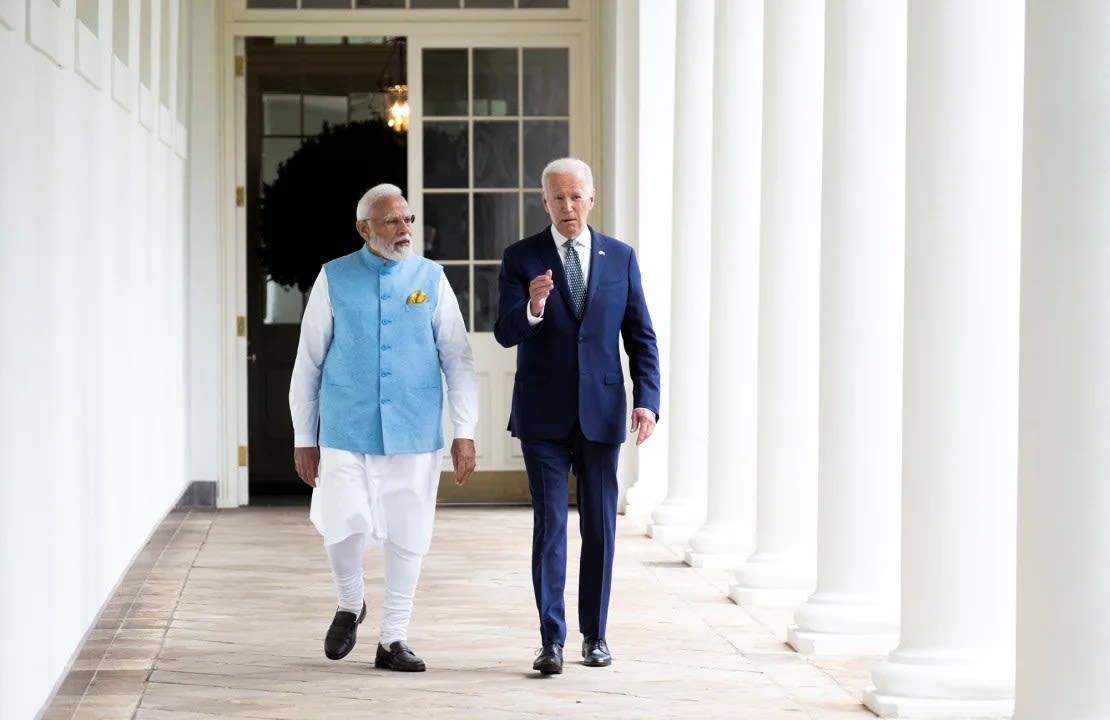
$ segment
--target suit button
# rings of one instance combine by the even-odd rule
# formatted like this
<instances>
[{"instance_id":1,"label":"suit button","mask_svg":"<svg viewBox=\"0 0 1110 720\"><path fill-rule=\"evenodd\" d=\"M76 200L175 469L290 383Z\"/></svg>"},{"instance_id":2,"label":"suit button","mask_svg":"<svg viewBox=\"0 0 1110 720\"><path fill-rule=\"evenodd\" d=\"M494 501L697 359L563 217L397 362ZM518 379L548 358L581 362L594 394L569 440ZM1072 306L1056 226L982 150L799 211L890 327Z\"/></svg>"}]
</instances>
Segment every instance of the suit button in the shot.
<instances>
[{"instance_id":1,"label":"suit button","mask_svg":"<svg viewBox=\"0 0 1110 720\"><path fill-rule=\"evenodd\" d=\"M585 338L581 336L578 337L578 342L581 343L585 342Z\"/></svg>"}]
</instances>

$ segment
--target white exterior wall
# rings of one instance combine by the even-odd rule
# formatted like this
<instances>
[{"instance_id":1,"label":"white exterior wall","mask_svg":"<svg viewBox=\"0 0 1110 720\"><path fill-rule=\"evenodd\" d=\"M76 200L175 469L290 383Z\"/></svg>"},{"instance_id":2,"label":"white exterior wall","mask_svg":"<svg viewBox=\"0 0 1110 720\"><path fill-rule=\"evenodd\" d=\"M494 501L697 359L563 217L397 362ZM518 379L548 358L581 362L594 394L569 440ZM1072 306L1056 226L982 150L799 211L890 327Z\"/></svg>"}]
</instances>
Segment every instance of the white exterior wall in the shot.
<instances>
[{"instance_id":1,"label":"white exterior wall","mask_svg":"<svg viewBox=\"0 0 1110 720\"><path fill-rule=\"evenodd\" d=\"M110 70L111 26L102 7L100 27L107 40L92 56L102 71L98 88L74 71L74 4L65 2L50 20L57 23L55 59L29 44L24 3L4 3L0 32L0 114L5 120L0 140L0 303L6 314L0 354L0 454L6 461L0 494L0 718L32 718L47 701L99 611L155 527L180 496L185 486L185 182L187 161L173 147L178 128L168 127L172 112L155 112L149 129L138 121L138 97L131 97L130 110L113 100ZM137 21L132 27L132 66L138 67ZM151 37L157 62L160 33ZM155 63L150 77L156 85L160 74Z\"/></svg>"}]
</instances>

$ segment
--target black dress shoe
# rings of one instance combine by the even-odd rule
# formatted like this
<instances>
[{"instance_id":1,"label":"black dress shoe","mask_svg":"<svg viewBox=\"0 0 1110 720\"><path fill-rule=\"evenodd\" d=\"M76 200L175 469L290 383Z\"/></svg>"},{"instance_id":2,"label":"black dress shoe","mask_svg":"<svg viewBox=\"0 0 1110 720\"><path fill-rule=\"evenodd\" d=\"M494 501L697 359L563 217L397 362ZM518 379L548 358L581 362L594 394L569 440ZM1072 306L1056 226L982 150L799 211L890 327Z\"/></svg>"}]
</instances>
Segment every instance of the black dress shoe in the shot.
<instances>
[{"instance_id":1,"label":"black dress shoe","mask_svg":"<svg viewBox=\"0 0 1110 720\"><path fill-rule=\"evenodd\" d=\"M563 657L562 646L555 643L544 645L541 650L533 665L533 669L545 675L556 674L561 674L563 670Z\"/></svg>"},{"instance_id":2,"label":"black dress shoe","mask_svg":"<svg viewBox=\"0 0 1110 720\"><path fill-rule=\"evenodd\" d=\"M364 619L366 615L366 606L364 601L361 612L357 617L354 613L338 609L326 634L324 645L326 657L332 660L339 660L349 654L356 644L357 627Z\"/></svg>"},{"instance_id":3,"label":"black dress shoe","mask_svg":"<svg viewBox=\"0 0 1110 720\"><path fill-rule=\"evenodd\" d=\"M376 668L407 672L423 672L426 668L425 663L413 653L411 649L403 641L394 641L387 650L379 641L374 664Z\"/></svg>"},{"instance_id":4,"label":"black dress shoe","mask_svg":"<svg viewBox=\"0 0 1110 720\"><path fill-rule=\"evenodd\" d=\"M582 653L584 665L592 667L603 667L611 665L611 655L605 639L586 637L583 642Z\"/></svg>"}]
</instances>

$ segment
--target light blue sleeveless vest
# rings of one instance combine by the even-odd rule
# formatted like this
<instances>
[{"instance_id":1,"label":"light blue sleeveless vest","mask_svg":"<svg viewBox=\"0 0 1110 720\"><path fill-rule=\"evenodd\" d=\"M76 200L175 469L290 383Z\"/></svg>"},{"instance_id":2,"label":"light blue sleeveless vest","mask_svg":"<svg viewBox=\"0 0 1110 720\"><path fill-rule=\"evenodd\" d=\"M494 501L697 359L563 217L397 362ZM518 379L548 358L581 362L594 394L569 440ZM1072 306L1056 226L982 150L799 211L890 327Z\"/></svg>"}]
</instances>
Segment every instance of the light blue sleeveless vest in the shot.
<instances>
[{"instance_id":1,"label":"light blue sleeveless vest","mask_svg":"<svg viewBox=\"0 0 1110 720\"><path fill-rule=\"evenodd\" d=\"M372 254L366 247L324 264L333 312L333 338L324 361L319 399L321 446L374 455L432 452L444 446L442 427L442 394L441 373L432 325L442 270L438 264L421 257L411 257L401 262L384 260Z\"/></svg>"}]
</instances>

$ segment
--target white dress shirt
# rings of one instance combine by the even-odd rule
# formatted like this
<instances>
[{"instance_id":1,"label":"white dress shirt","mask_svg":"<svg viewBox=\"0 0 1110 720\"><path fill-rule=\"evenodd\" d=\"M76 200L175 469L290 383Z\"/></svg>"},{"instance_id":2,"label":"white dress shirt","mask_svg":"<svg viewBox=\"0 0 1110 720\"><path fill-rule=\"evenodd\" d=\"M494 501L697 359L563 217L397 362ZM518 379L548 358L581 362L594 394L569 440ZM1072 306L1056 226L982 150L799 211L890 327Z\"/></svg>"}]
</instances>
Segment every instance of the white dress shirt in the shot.
<instances>
[{"instance_id":1,"label":"white dress shirt","mask_svg":"<svg viewBox=\"0 0 1110 720\"><path fill-rule=\"evenodd\" d=\"M299 344L290 387L290 405L294 431L294 447L313 447L317 445L319 393L323 363L332 339L333 315L326 273L322 268L310 294L302 320ZM441 274L436 305L432 318L432 326L441 367L447 381L447 398L455 438L474 439L478 419L478 404L479 388L472 355L458 301L445 276Z\"/></svg>"}]
</instances>

